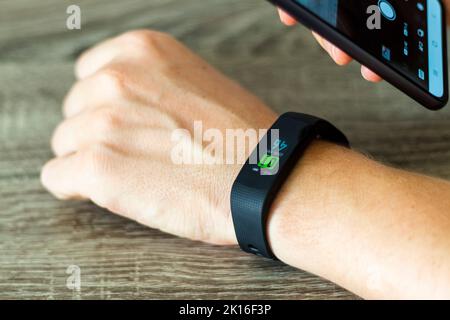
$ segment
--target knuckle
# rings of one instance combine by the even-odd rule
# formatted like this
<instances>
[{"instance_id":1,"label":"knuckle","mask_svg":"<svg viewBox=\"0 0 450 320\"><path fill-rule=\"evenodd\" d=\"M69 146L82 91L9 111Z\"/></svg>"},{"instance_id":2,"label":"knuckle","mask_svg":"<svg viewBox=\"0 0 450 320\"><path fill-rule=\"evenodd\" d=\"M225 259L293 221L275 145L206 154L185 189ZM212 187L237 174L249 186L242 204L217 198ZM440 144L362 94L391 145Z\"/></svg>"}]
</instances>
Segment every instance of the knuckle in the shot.
<instances>
[{"instance_id":1,"label":"knuckle","mask_svg":"<svg viewBox=\"0 0 450 320\"><path fill-rule=\"evenodd\" d=\"M102 108L95 111L93 123L96 131L100 136L102 138L109 138L113 132L118 130L123 127L123 122L122 118L118 112L113 108Z\"/></svg>"},{"instance_id":2,"label":"knuckle","mask_svg":"<svg viewBox=\"0 0 450 320\"><path fill-rule=\"evenodd\" d=\"M156 57L164 57L163 50L164 44L174 41L174 38L169 34L151 30L135 30L126 33L122 35L122 38L127 45L133 46L139 50L140 49L144 52L152 55Z\"/></svg>"},{"instance_id":3,"label":"knuckle","mask_svg":"<svg viewBox=\"0 0 450 320\"><path fill-rule=\"evenodd\" d=\"M81 152L81 164L84 169L83 175L86 189L89 192L91 200L100 206L112 210L118 209L115 204L117 201L108 186L114 185L118 181L117 154L109 145L100 142L89 146Z\"/></svg>"},{"instance_id":4,"label":"knuckle","mask_svg":"<svg viewBox=\"0 0 450 320\"><path fill-rule=\"evenodd\" d=\"M127 78L126 74L118 68L110 67L106 68L98 73L98 79L103 85L106 92L113 97L122 97L127 96L128 91Z\"/></svg>"},{"instance_id":5,"label":"knuckle","mask_svg":"<svg viewBox=\"0 0 450 320\"><path fill-rule=\"evenodd\" d=\"M134 30L123 34L122 38L130 43L140 45L155 45L167 41L171 41L169 40L173 38L169 34L157 31L151 30L142 29Z\"/></svg>"},{"instance_id":6,"label":"knuckle","mask_svg":"<svg viewBox=\"0 0 450 320\"><path fill-rule=\"evenodd\" d=\"M82 152L81 157L82 164L86 171L87 176L89 179L91 184L96 185L103 180L103 178L108 172L108 168L110 165L110 151L107 145L101 143L97 143L88 147Z\"/></svg>"}]
</instances>

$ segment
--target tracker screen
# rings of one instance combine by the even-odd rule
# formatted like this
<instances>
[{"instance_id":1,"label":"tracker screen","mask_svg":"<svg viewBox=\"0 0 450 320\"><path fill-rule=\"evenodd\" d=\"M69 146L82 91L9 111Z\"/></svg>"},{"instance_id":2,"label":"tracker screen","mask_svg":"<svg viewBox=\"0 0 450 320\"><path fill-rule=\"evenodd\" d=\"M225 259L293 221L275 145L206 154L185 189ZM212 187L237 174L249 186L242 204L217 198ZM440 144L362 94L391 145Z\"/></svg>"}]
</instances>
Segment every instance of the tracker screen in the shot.
<instances>
[{"instance_id":1,"label":"tracker screen","mask_svg":"<svg viewBox=\"0 0 450 320\"><path fill-rule=\"evenodd\" d=\"M442 32L442 8L438 0L293 0L341 32L363 49L392 67L405 76L437 97L442 97L444 93L444 76Z\"/></svg>"}]
</instances>

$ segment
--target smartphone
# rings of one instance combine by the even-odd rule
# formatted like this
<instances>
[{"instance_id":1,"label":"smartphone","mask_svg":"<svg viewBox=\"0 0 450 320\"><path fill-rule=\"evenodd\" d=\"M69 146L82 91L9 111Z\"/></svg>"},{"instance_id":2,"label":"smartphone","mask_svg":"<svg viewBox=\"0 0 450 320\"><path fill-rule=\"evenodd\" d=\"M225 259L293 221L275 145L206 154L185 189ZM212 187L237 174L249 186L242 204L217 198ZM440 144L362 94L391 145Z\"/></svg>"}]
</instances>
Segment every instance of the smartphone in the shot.
<instances>
[{"instance_id":1,"label":"smartphone","mask_svg":"<svg viewBox=\"0 0 450 320\"><path fill-rule=\"evenodd\" d=\"M319 34L390 83L429 109L438 110L445 106L448 100L447 52L446 35L445 10L440 0L268 0L281 8L307 27Z\"/></svg>"}]
</instances>

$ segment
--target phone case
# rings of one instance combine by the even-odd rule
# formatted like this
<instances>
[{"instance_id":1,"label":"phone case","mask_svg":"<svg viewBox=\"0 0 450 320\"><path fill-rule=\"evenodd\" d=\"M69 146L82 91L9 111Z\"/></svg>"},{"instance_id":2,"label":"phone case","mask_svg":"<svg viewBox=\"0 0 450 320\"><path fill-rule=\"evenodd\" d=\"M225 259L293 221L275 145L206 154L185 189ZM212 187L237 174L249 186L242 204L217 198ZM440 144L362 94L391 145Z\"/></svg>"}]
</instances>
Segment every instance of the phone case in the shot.
<instances>
[{"instance_id":1,"label":"phone case","mask_svg":"<svg viewBox=\"0 0 450 320\"><path fill-rule=\"evenodd\" d=\"M434 96L426 90L404 76L390 66L370 54L354 43L347 37L323 21L311 12L291 0L267 0L287 12L308 28L322 36L348 54L357 61L363 65L374 71L384 79L427 108L431 110L438 110L444 107L448 100L448 72L446 31L445 14L443 14L443 37L444 59L444 95L441 99Z\"/></svg>"}]
</instances>

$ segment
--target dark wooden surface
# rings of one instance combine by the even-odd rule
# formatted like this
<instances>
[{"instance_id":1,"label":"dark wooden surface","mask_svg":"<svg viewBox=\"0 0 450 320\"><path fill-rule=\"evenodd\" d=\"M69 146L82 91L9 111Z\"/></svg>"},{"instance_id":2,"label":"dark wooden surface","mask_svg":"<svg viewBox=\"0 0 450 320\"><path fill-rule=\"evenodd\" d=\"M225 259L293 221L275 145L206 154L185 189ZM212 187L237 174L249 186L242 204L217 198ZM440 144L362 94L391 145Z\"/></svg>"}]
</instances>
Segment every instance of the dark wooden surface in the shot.
<instances>
[{"instance_id":1,"label":"dark wooden surface","mask_svg":"<svg viewBox=\"0 0 450 320\"><path fill-rule=\"evenodd\" d=\"M262 98L277 111L298 110L326 117L339 125L349 136L355 147L393 165L450 179L450 109L435 113L427 111L386 84L372 85L360 79L357 64L343 68L336 67L314 42L304 28L287 29L280 24L271 6L261 0L97 0L93 1L31 0L1 1L0 5L0 298L50 299L55 298L124 298L128 299L221 298L351 299L356 297L331 283L279 263L265 261L242 253L236 248L221 248L180 239L149 229L115 216L88 203L76 202L64 203L53 199L39 184L40 167L52 156L49 146L50 133L61 118L60 105L63 97L73 81L72 69L75 57L84 49L107 37L135 28L154 28L172 33L215 66L239 81ZM74 2L82 7L82 31L69 31L65 29L66 7ZM77 264L81 269L81 292L66 289L66 267Z\"/></svg>"}]
</instances>

